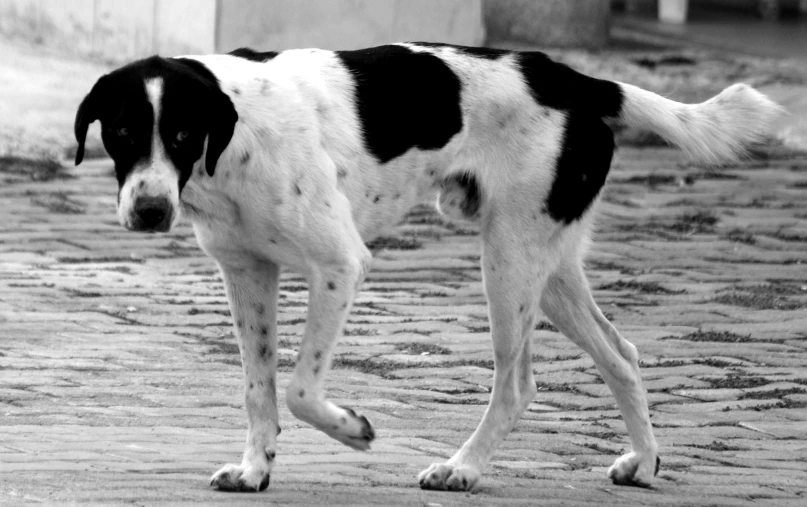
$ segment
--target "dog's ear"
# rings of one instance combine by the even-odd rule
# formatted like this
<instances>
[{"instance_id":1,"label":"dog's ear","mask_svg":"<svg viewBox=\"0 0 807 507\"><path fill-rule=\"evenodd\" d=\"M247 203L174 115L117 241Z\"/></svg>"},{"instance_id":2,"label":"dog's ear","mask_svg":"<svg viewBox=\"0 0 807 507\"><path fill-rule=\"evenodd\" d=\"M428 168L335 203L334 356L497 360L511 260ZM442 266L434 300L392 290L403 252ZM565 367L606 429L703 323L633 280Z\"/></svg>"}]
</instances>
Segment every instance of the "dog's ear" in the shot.
<instances>
[{"instance_id":1,"label":"dog's ear","mask_svg":"<svg viewBox=\"0 0 807 507\"><path fill-rule=\"evenodd\" d=\"M75 165L79 165L83 161L86 137L89 125L100 117L101 104L103 104L106 90L106 76L102 76L95 84L88 95L84 98L79 106L76 116L74 126L74 132L78 145L76 152Z\"/></svg>"},{"instance_id":2,"label":"dog's ear","mask_svg":"<svg viewBox=\"0 0 807 507\"><path fill-rule=\"evenodd\" d=\"M217 162L221 154L228 145L233 135L235 125L238 119L238 115L229 97L219 89L212 89L213 98L210 102L211 108L208 119L208 137L205 161L205 167L209 176L213 176Z\"/></svg>"}]
</instances>

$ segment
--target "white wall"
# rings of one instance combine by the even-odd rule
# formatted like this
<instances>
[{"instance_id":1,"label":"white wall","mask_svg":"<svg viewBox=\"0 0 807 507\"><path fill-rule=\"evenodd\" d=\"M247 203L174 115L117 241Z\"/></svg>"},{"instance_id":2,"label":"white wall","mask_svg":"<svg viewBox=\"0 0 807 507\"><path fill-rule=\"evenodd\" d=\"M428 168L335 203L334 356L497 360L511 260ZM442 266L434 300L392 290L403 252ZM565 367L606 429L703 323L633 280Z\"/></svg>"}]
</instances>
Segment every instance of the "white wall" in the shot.
<instances>
[{"instance_id":1,"label":"white wall","mask_svg":"<svg viewBox=\"0 0 807 507\"><path fill-rule=\"evenodd\" d=\"M249 45L263 50L278 50L296 47L355 48L403 40L430 40L478 46L485 40L480 0L0 0L0 34L46 45L80 55L91 55L111 62L118 63L157 53L165 55L222 52Z\"/></svg>"},{"instance_id":2,"label":"white wall","mask_svg":"<svg viewBox=\"0 0 807 507\"><path fill-rule=\"evenodd\" d=\"M481 0L222 0L220 4L218 35L216 49L222 53L245 45L264 50L316 47L328 49L352 49L399 41L436 41L469 45L481 45L485 37L482 19Z\"/></svg>"},{"instance_id":3,"label":"white wall","mask_svg":"<svg viewBox=\"0 0 807 507\"><path fill-rule=\"evenodd\" d=\"M90 55L114 62L121 62L159 52L165 54L190 53L208 53L214 51L216 0L0 0L0 34L60 48L71 53Z\"/></svg>"}]
</instances>

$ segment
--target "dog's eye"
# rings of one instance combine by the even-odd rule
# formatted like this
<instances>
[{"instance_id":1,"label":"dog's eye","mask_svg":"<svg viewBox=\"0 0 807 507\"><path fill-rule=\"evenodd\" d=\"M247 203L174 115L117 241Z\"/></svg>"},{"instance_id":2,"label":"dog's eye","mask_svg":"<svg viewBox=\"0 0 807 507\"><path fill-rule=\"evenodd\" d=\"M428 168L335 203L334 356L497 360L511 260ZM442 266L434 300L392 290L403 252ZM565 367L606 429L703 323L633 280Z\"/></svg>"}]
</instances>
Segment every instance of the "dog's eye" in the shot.
<instances>
[{"instance_id":1,"label":"dog's eye","mask_svg":"<svg viewBox=\"0 0 807 507\"><path fill-rule=\"evenodd\" d=\"M182 142L186 140L189 135L188 131L181 131L177 133L176 137L176 141L178 142Z\"/></svg>"},{"instance_id":2,"label":"dog's eye","mask_svg":"<svg viewBox=\"0 0 807 507\"><path fill-rule=\"evenodd\" d=\"M129 132L127 128L123 127L116 129L116 134L120 137L125 137L129 135Z\"/></svg>"}]
</instances>

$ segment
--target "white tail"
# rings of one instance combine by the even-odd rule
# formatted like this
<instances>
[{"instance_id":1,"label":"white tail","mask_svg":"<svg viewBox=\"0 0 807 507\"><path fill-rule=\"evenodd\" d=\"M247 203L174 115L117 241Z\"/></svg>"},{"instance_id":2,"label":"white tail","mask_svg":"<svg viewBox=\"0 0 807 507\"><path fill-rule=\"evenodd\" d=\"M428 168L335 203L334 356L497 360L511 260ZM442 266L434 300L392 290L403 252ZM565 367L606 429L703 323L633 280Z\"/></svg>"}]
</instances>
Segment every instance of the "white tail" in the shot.
<instances>
[{"instance_id":1,"label":"white tail","mask_svg":"<svg viewBox=\"0 0 807 507\"><path fill-rule=\"evenodd\" d=\"M629 84L618 83L622 90L624 99L619 119L627 125L639 127L655 132L666 140L679 147L695 160L714 165L731 162L743 155L750 144L761 141L769 136L773 120L784 111L781 107L753 88L744 84L734 84L712 98L699 104L685 104L676 102Z\"/></svg>"}]
</instances>

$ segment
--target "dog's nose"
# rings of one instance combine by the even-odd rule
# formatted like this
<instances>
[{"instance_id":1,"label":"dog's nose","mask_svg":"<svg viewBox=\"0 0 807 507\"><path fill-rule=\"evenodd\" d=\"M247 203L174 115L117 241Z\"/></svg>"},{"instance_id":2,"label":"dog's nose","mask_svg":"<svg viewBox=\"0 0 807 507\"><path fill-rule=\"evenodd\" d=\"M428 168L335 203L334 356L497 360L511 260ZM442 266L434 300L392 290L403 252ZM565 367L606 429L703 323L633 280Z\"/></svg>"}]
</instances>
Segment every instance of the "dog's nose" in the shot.
<instances>
[{"instance_id":1,"label":"dog's nose","mask_svg":"<svg viewBox=\"0 0 807 507\"><path fill-rule=\"evenodd\" d=\"M170 226L172 208L168 199L163 197L140 197L135 201L134 211L137 219L136 230L147 231L157 231L164 232L168 230Z\"/></svg>"}]
</instances>

